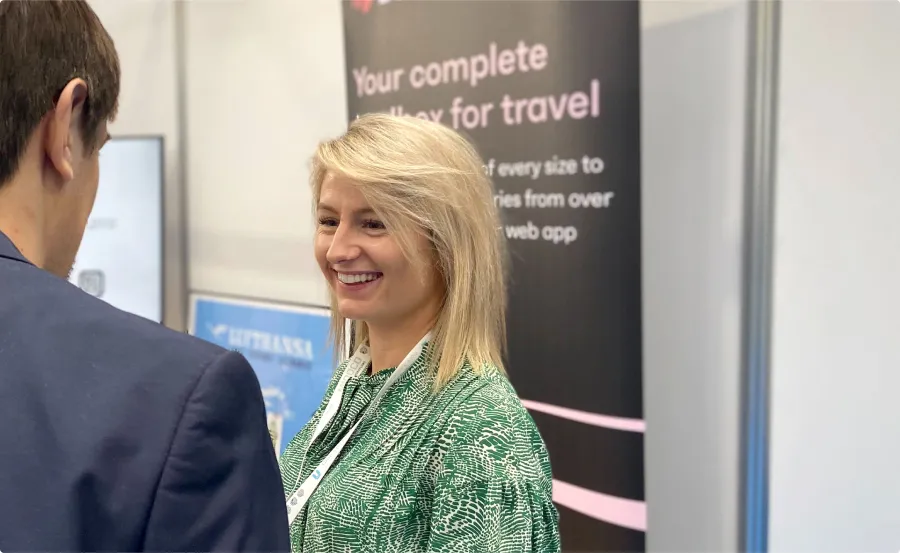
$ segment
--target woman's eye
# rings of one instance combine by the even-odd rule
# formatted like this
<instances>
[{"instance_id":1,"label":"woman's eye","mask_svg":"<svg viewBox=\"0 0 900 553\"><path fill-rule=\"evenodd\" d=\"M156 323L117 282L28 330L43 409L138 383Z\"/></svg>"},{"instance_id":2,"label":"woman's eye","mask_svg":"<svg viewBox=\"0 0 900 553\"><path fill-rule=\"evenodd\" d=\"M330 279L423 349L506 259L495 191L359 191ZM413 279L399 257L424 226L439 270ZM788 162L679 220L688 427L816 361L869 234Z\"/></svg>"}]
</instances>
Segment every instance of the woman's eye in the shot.
<instances>
[{"instance_id":1,"label":"woman's eye","mask_svg":"<svg viewBox=\"0 0 900 553\"><path fill-rule=\"evenodd\" d=\"M363 227L368 229L383 230L385 229L385 225L381 222L376 220L370 220L372 219L363 221Z\"/></svg>"},{"instance_id":2,"label":"woman's eye","mask_svg":"<svg viewBox=\"0 0 900 553\"><path fill-rule=\"evenodd\" d=\"M320 226L330 227L331 226L335 226L337 225L337 221L333 218L327 217L322 217L321 219L320 217L318 222Z\"/></svg>"}]
</instances>

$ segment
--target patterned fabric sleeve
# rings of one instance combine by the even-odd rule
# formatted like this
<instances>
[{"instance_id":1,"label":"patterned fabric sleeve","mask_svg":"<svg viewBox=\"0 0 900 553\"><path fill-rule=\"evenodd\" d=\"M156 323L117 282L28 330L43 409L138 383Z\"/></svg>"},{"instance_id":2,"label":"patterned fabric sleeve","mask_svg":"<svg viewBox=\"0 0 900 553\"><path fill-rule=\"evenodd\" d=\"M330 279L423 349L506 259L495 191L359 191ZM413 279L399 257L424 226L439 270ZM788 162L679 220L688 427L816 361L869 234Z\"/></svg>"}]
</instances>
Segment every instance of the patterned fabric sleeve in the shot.
<instances>
[{"instance_id":1,"label":"patterned fabric sleeve","mask_svg":"<svg viewBox=\"0 0 900 553\"><path fill-rule=\"evenodd\" d=\"M552 482L547 452L530 418L525 411L511 412L495 404L493 408L481 409L476 418L471 418L462 413L457 419L467 421L463 428L450 428L447 450L443 453L435 482L429 549L431 553L558 553L560 549L557 511L552 501Z\"/></svg>"}]
</instances>

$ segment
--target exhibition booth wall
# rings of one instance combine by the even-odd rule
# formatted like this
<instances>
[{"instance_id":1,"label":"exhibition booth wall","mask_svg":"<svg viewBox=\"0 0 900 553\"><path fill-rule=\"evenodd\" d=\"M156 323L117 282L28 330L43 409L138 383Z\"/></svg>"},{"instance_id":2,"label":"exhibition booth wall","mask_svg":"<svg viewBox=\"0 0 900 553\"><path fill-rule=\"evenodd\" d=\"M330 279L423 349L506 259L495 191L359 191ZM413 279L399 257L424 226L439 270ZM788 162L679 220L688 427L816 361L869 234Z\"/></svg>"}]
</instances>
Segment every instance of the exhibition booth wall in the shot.
<instances>
[{"instance_id":1,"label":"exhibition booth wall","mask_svg":"<svg viewBox=\"0 0 900 553\"><path fill-rule=\"evenodd\" d=\"M770 494L769 550L779 553L869 551L898 550L900 481L895 460L900 458L900 408L895 394L900 387L900 291L900 217L896 216L900 198L900 71L900 4L895 0L862 2L783 2L779 86L778 156L776 168L774 290L771 363Z\"/></svg>"},{"instance_id":2,"label":"exhibition booth wall","mask_svg":"<svg viewBox=\"0 0 900 553\"><path fill-rule=\"evenodd\" d=\"M897 64L896 39L887 34L895 3L856 9L834 2L828 10L783 3L778 182L776 204L772 370L770 548L774 551L845 549L884 549L889 525L900 526L887 507L900 491L880 483L894 480L888 453L870 455L863 471L855 454L837 452L837 446L874 451L880 425L896 413L887 392L899 383L885 368L897 365L898 351L884 329L897 328L898 296L875 291L900 277L896 254L891 258L889 236L900 235L897 221L888 211L898 173L886 129L891 101L871 91L897 85L897 80L875 81ZM139 2L91 1L115 40L123 63L122 108L110 132L121 135L161 135L165 141L164 290L165 324L183 331L189 327L189 294L244 298L315 308L326 304L326 288L311 254L313 225L306 160L319 140L342 133L348 118L341 5L333 1ZM647 551L727 551L739 548L742 495L741 468L742 332L750 8L746 0L687 2L640 2L641 184L644 462ZM864 203L843 203L847 181L858 181L866 192ZM866 291L838 311L829 299L847 288ZM827 235L847 262L838 272L829 263L834 250L817 247ZM831 434L821 429L823 419L842 429L871 428L869 432ZM848 396L848 374L863 374L866 385ZM823 490L835 490L805 510L796 505ZM870 161L860 169L841 156L837 143L852 149L847 157ZM818 125L812 105L834 118L833 126ZM853 490L869 499L842 503L840 496ZM844 43L828 43L827 36L846 32ZM867 131L884 138L869 147ZM851 117L860 110L869 120Z\"/></svg>"}]
</instances>

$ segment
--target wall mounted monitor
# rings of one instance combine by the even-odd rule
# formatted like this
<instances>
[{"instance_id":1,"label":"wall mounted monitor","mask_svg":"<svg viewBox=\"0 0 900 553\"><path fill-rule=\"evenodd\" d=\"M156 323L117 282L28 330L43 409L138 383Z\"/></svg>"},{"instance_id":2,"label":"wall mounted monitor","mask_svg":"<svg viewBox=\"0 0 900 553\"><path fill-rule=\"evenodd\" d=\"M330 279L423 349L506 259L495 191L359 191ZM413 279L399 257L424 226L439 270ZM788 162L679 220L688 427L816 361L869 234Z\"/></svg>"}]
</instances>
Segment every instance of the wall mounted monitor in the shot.
<instances>
[{"instance_id":1,"label":"wall mounted monitor","mask_svg":"<svg viewBox=\"0 0 900 553\"><path fill-rule=\"evenodd\" d=\"M163 321L163 160L164 142L162 137L126 137L112 139L102 149L100 155L100 177L98 194L69 280L83 290L121 309L157 322Z\"/></svg>"}]
</instances>

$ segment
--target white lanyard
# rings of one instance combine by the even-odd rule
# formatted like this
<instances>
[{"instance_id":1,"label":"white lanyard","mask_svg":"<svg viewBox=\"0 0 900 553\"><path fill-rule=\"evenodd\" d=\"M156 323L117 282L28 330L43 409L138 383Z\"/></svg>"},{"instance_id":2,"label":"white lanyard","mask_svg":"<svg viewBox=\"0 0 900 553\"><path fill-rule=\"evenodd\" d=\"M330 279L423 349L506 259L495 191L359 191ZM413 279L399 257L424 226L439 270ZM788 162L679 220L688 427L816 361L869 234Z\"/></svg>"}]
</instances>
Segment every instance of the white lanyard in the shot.
<instances>
[{"instance_id":1,"label":"white lanyard","mask_svg":"<svg viewBox=\"0 0 900 553\"><path fill-rule=\"evenodd\" d=\"M410 351L370 403L357 422L324 458L313 472L287 500L287 507L289 526L294 521L321 481L367 414L373 410L391 387L402 377L421 354L423 346L430 339L430 332ZM368 367L371 357L368 346L362 344L348 363L315 429L303 458L308 454L309 447L331 422L340 407L346 383L351 378L360 376ZM294 486L298 483L302 473L302 466Z\"/></svg>"}]
</instances>

